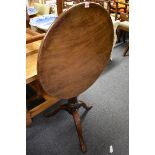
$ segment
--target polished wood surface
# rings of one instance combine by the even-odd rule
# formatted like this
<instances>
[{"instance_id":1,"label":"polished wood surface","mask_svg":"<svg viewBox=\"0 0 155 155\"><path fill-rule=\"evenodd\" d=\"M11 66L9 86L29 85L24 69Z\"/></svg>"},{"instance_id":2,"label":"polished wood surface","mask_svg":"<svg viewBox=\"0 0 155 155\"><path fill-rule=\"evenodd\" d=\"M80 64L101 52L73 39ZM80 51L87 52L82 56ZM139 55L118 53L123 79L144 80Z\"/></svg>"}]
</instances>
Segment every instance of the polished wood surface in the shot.
<instances>
[{"instance_id":1,"label":"polished wood surface","mask_svg":"<svg viewBox=\"0 0 155 155\"><path fill-rule=\"evenodd\" d=\"M112 48L113 42L113 25L110 17L105 9L99 5L94 3L89 3L89 8L85 8L85 3L81 3L71 8L59 16L52 26L48 31L44 39L40 48L39 53L37 67L37 71L39 80L41 85L47 94L61 99L66 98L66 99L71 98L80 94L93 84L103 70L105 66L109 60Z\"/></svg>"},{"instance_id":2,"label":"polished wood surface","mask_svg":"<svg viewBox=\"0 0 155 155\"><path fill-rule=\"evenodd\" d=\"M63 4L64 0L57 0L57 14L60 15L63 11Z\"/></svg>"},{"instance_id":3,"label":"polished wood surface","mask_svg":"<svg viewBox=\"0 0 155 155\"><path fill-rule=\"evenodd\" d=\"M28 127L32 122L32 120L30 112L27 110L26 113L26 126Z\"/></svg>"},{"instance_id":4,"label":"polished wood surface","mask_svg":"<svg viewBox=\"0 0 155 155\"><path fill-rule=\"evenodd\" d=\"M37 41L26 45L26 56L32 55L33 54L38 53L39 48L41 43L41 41Z\"/></svg>"},{"instance_id":5,"label":"polished wood surface","mask_svg":"<svg viewBox=\"0 0 155 155\"><path fill-rule=\"evenodd\" d=\"M32 30L29 28L27 28L26 31L26 56L31 55L37 53L38 53L38 51L40 47L41 41L43 38L45 34L41 34Z\"/></svg>"},{"instance_id":6,"label":"polished wood surface","mask_svg":"<svg viewBox=\"0 0 155 155\"><path fill-rule=\"evenodd\" d=\"M27 84L37 79L37 61L38 53L37 53L30 55L26 57L26 84Z\"/></svg>"},{"instance_id":7,"label":"polished wood surface","mask_svg":"<svg viewBox=\"0 0 155 155\"><path fill-rule=\"evenodd\" d=\"M45 33L42 34L41 34L31 37L30 35L27 40L26 38L26 44L30 43L43 39L45 35Z\"/></svg>"},{"instance_id":8,"label":"polished wood surface","mask_svg":"<svg viewBox=\"0 0 155 155\"><path fill-rule=\"evenodd\" d=\"M29 126L32 122L32 118L39 114L54 104L58 101L58 99L48 96L41 88L39 84L38 86L37 77L37 63L38 51L40 47L41 42L40 38L41 40L43 38L45 34L41 34L32 30L29 28L27 28L26 31L26 84L29 84L37 93L37 95L33 96L26 101L29 105L32 101L32 100L37 99L41 97L42 97L46 100L44 102L39 105L35 107L30 110L27 110L26 115L26 125ZM37 41L38 40L40 41Z\"/></svg>"},{"instance_id":9,"label":"polished wood surface","mask_svg":"<svg viewBox=\"0 0 155 155\"><path fill-rule=\"evenodd\" d=\"M26 39L30 38L28 37L31 35L32 36L38 35L41 34L37 32L32 30L33 29L27 28L26 31L27 35L29 35L29 36L26 36Z\"/></svg>"},{"instance_id":10,"label":"polished wood surface","mask_svg":"<svg viewBox=\"0 0 155 155\"><path fill-rule=\"evenodd\" d=\"M26 44L27 42L26 47L26 82L27 84L37 79L37 62L38 52L40 47L41 41L42 40L39 40L43 38L45 34L41 34L32 30L28 28L26 30ZM37 40L39 41L36 41Z\"/></svg>"}]
</instances>

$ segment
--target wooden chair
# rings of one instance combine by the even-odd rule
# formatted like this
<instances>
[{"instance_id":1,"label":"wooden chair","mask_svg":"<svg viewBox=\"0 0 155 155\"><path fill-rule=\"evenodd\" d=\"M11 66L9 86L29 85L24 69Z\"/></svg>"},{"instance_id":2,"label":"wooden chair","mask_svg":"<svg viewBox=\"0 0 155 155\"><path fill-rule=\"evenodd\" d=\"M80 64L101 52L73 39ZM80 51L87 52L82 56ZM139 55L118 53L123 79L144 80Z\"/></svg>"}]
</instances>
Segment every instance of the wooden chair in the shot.
<instances>
[{"instance_id":1,"label":"wooden chair","mask_svg":"<svg viewBox=\"0 0 155 155\"><path fill-rule=\"evenodd\" d=\"M116 7L115 16L115 20L120 20L120 22L118 28L118 42L120 42L121 35L123 34L123 40L125 43L125 39L126 33L130 32L129 31L129 3L125 3L116 1ZM126 6L127 9L128 7L128 9L127 13L122 13L121 11L119 18L118 15L118 9L119 11L118 6L119 2L120 3ZM126 56L129 50L129 42L127 42L127 45L124 51L123 56Z\"/></svg>"},{"instance_id":2,"label":"wooden chair","mask_svg":"<svg viewBox=\"0 0 155 155\"><path fill-rule=\"evenodd\" d=\"M47 117L52 116L61 110L65 110L73 117L79 139L79 141L82 152L86 152L86 146L83 138L80 117L78 110L81 107L85 108L88 112L93 106L88 106L83 102L77 100L77 97L94 83L105 67L109 61L113 44L113 25L107 11L100 6L94 3L89 3L89 8L85 8L85 3L80 3L65 12L58 17L52 27L48 31L42 42L42 44L39 51L37 63L37 76L38 80L35 81L35 88L37 86L36 90L39 90L39 94L47 97L47 103L51 98L53 103L53 101L57 101L61 99L68 99L68 104L61 105L59 108L52 112L46 114Z\"/></svg>"},{"instance_id":3,"label":"wooden chair","mask_svg":"<svg viewBox=\"0 0 155 155\"><path fill-rule=\"evenodd\" d=\"M127 6L122 3L126 3L129 1L127 0L109 0L110 12L115 13L116 11L116 5L118 4L117 8L118 10L118 12L122 12L126 13L127 11ZM119 2L120 3L118 3L118 2Z\"/></svg>"},{"instance_id":4,"label":"wooden chair","mask_svg":"<svg viewBox=\"0 0 155 155\"><path fill-rule=\"evenodd\" d=\"M126 13L128 10L128 6L127 6L123 4L128 2L128 0L110 0L108 1L109 11L110 15L116 17L116 13L117 14L117 18L119 16L121 12L122 12Z\"/></svg>"},{"instance_id":5,"label":"wooden chair","mask_svg":"<svg viewBox=\"0 0 155 155\"><path fill-rule=\"evenodd\" d=\"M118 27L118 29L124 31L128 33L129 31L129 27L128 14L125 14L121 13L120 18L121 21ZM127 45L124 51L123 56L126 56L129 51L129 42L127 42ZM124 33L124 43L125 41L125 34L127 33ZM126 18L124 18L125 15Z\"/></svg>"}]
</instances>

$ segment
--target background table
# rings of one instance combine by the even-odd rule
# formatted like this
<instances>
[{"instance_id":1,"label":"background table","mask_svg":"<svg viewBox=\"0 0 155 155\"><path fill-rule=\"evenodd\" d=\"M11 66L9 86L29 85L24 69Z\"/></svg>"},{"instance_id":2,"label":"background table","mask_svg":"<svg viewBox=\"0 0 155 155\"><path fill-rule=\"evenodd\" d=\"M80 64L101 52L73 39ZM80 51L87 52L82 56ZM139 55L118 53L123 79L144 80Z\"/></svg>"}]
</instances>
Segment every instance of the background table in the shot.
<instances>
[{"instance_id":1,"label":"background table","mask_svg":"<svg viewBox=\"0 0 155 155\"><path fill-rule=\"evenodd\" d=\"M32 30L28 28L26 31L26 43L27 41L26 48L26 82L27 84L35 80L36 80L37 72L37 61L38 51L40 47L41 41L41 40L44 36L46 34L41 34L37 32L33 31Z\"/></svg>"}]
</instances>

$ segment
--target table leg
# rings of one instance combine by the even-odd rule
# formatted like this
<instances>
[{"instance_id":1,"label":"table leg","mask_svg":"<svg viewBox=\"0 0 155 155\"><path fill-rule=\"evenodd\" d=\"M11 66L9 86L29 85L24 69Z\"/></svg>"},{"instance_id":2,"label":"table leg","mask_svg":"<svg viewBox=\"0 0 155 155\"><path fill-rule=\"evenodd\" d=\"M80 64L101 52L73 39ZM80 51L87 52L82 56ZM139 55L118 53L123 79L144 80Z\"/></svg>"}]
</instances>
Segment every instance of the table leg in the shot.
<instances>
[{"instance_id":1,"label":"table leg","mask_svg":"<svg viewBox=\"0 0 155 155\"><path fill-rule=\"evenodd\" d=\"M28 110L26 112L26 127L30 126L31 122L32 124L32 119L30 114Z\"/></svg>"}]
</instances>

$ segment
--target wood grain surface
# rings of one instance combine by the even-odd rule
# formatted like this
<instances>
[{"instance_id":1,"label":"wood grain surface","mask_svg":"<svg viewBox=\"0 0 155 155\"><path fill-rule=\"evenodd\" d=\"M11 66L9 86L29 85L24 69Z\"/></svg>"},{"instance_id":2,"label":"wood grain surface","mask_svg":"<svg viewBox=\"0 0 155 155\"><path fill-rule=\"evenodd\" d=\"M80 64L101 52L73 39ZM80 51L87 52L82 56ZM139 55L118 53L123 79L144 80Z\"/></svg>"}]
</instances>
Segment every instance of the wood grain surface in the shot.
<instances>
[{"instance_id":1,"label":"wood grain surface","mask_svg":"<svg viewBox=\"0 0 155 155\"><path fill-rule=\"evenodd\" d=\"M33 54L29 55L26 57L26 84L27 84L37 79L37 61L38 53Z\"/></svg>"},{"instance_id":2,"label":"wood grain surface","mask_svg":"<svg viewBox=\"0 0 155 155\"><path fill-rule=\"evenodd\" d=\"M37 72L37 59L39 48L40 48L41 40L36 41L33 40L35 39L31 39L35 37L36 38L35 36L40 36L40 33L34 31L28 28L26 30L26 43L27 41L27 40L31 40L35 42L29 43L27 43L26 46L26 82L27 84L33 81L34 80L36 80Z\"/></svg>"},{"instance_id":3,"label":"wood grain surface","mask_svg":"<svg viewBox=\"0 0 155 155\"><path fill-rule=\"evenodd\" d=\"M32 30L28 28L26 30L26 56L28 56L35 53L38 53L39 47L40 49L41 40L44 36L46 34L41 34Z\"/></svg>"},{"instance_id":4,"label":"wood grain surface","mask_svg":"<svg viewBox=\"0 0 155 155\"><path fill-rule=\"evenodd\" d=\"M27 44L26 45L26 56L28 56L33 54L38 53L40 47L41 41L40 40L35 42Z\"/></svg>"},{"instance_id":5,"label":"wood grain surface","mask_svg":"<svg viewBox=\"0 0 155 155\"><path fill-rule=\"evenodd\" d=\"M113 25L110 17L105 9L99 5L95 3L90 3L89 8L85 8L85 3L80 3L67 11L60 15L54 23L49 29L44 38L39 51L37 67L38 78L42 87L47 94L61 99L66 99L71 98L80 94L87 89L94 83L105 67L109 60L112 48L113 42Z\"/></svg>"},{"instance_id":6,"label":"wood grain surface","mask_svg":"<svg viewBox=\"0 0 155 155\"><path fill-rule=\"evenodd\" d=\"M30 37L27 39L26 40L26 44L27 44L40 40L44 38L45 34L44 32L43 34L35 35L37 36Z\"/></svg>"}]
</instances>

